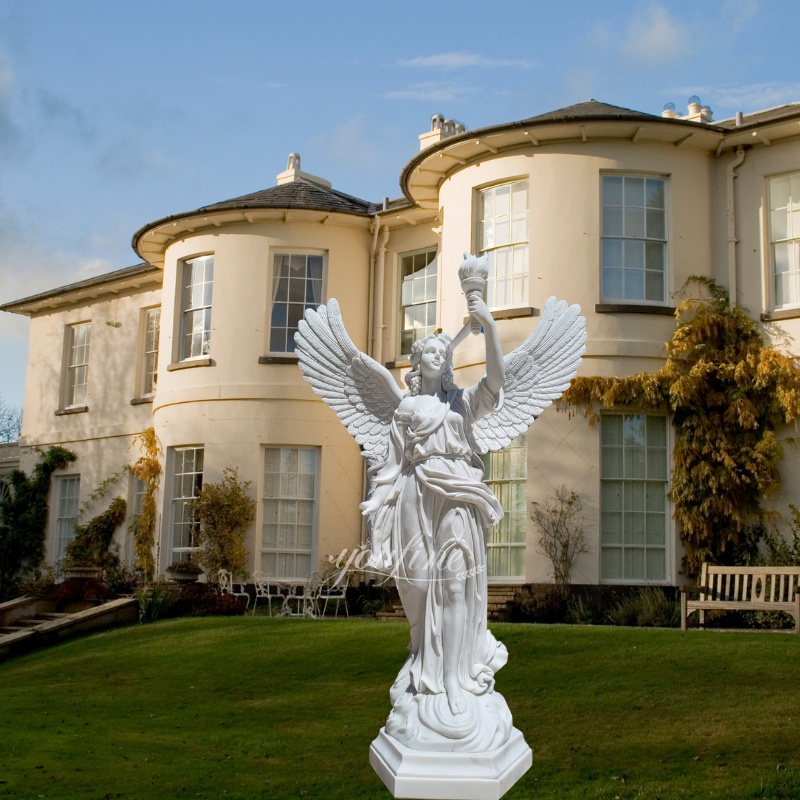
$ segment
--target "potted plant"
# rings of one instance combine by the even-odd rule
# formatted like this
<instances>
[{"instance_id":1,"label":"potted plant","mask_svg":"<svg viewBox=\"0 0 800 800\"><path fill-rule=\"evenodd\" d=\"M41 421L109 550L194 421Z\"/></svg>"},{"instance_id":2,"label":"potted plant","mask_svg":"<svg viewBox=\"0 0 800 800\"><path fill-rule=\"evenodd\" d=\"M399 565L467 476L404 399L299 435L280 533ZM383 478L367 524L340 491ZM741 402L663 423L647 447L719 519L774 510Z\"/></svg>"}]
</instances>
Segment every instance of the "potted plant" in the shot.
<instances>
[{"instance_id":1,"label":"potted plant","mask_svg":"<svg viewBox=\"0 0 800 800\"><path fill-rule=\"evenodd\" d=\"M190 553L186 560L182 561L175 561L167 567L166 571L171 580L180 584L187 584L196 582L203 570L193 561Z\"/></svg>"}]
</instances>

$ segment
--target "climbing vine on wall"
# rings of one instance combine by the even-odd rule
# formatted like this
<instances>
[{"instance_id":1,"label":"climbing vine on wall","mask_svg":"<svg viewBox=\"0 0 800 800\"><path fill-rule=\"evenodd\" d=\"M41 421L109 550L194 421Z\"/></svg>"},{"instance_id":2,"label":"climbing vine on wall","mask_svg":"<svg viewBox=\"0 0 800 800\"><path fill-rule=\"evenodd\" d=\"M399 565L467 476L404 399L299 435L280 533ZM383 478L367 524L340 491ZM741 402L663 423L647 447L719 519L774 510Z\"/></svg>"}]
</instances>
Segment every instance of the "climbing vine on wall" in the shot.
<instances>
[{"instance_id":1,"label":"climbing vine on wall","mask_svg":"<svg viewBox=\"0 0 800 800\"><path fill-rule=\"evenodd\" d=\"M141 504L141 511L134 519L130 527L133 534L135 553L135 568L142 571L147 581L152 579L155 569L153 553L155 544L156 512L156 496L160 483L162 469L159 457L161 452L161 448L153 426L145 430L135 438L133 444L138 444L142 452L141 456L130 468L132 474L143 482L145 488Z\"/></svg>"},{"instance_id":2,"label":"climbing vine on wall","mask_svg":"<svg viewBox=\"0 0 800 800\"><path fill-rule=\"evenodd\" d=\"M48 515L48 499L52 474L77 459L74 453L60 446L52 446L40 454L30 477L20 470L14 470L9 478L10 491L0 505L0 600L11 595L16 580L35 571L43 561Z\"/></svg>"},{"instance_id":3,"label":"climbing vine on wall","mask_svg":"<svg viewBox=\"0 0 800 800\"><path fill-rule=\"evenodd\" d=\"M778 463L784 455L774 429L800 416L800 368L795 360L768 342L761 326L741 307L731 304L727 291L710 278L692 277L685 286L705 287L704 297L686 297L676 311L677 327L667 346L666 364L656 372L616 378L577 377L561 400L567 407L582 407L592 425L598 418L597 406L604 409L658 410L671 412L675 433L670 495L685 548L684 570L689 577L697 574L703 561L731 564L750 539L749 535L764 517L763 498L779 486Z\"/></svg>"}]
</instances>

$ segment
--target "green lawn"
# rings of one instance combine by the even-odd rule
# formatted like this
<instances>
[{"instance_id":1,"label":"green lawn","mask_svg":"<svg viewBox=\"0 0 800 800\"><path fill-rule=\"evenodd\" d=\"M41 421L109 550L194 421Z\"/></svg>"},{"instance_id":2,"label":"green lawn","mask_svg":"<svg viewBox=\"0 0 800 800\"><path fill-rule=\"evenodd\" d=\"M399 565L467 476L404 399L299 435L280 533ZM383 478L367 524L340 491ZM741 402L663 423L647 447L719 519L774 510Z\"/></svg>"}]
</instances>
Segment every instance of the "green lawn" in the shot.
<instances>
[{"instance_id":1,"label":"green lawn","mask_svg":"<svg viewBox=\"0 0 800 800\"><path fill-rule=\"evenodd\" d=\"M268 798L378 799L391 797L368 764L368 747L388 714L388 688L405 655L407 626L393 623L255 618L176 619L94 635L0 665L0 798ZM800 637L785 634L733 633L503 624L492 627L510 650L510 663L498 674L498 685L533 750L533 767L506 798L800 798Z\"/></svg>"}]
</instances>

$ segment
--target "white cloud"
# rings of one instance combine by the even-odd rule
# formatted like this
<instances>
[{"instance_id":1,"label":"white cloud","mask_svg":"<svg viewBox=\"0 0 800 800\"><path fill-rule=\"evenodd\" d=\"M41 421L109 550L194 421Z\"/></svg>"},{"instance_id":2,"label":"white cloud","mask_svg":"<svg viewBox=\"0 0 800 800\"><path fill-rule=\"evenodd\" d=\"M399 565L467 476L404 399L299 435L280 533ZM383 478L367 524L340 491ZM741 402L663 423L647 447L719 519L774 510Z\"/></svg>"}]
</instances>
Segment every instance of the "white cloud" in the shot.
<instances>
[{"instance_id":1,"label":"white cloud","mask_svg":"<svg viewBox=\"0 0 800 800\"><path fill-rule=\"evenodd\" d=\"M475 53L461 52L446 52L397 61L398 66L416 68L430 68L448 70L454 70L474 67L493 68L506 68L531 69L535 65L529 59L490 59Z\"/></svg>"},{"instance_id":2,"label":"white cloud","mask_svg":"<svg viewBox=\"0 0 800 800\"><path fill-rule=\"evenodd\" d=\"M720 114L727 116L739 110L749 113L785 104L798 102L800 98L800 82L768 82L736 87L715 87L710 85L677 87L670 91L677 97L697 95L716 112L714 116L720 118Z\"/></svg>"},{"instance_id":3,"label":"white cloud","mask_svg":"<svg viewBox=\"0 0 800 800\"><path fill-rule=\"evenodd\" d=\"M176 174L180 172L179 163L157 148L149 148L143 143L141 134L130 132L112 143L98 159L98 166L112 177L124 180L138 178L147 173L156 174Z\"/></svg>"},{"instance_id":4,"label":"white cloud","mask_svg":"<svg viewBox=\"0 0 800 800\"><path fill-rule=\"evenodd\" d=\"M9 205L0 201L0 305L113 270L113 266L105 260L80 258L57 250L48 249L40 244L40 230L20 220ZM2 385L2 396L13 405L22 405L29 325L27 318L14 313L0 312L0 342L2 342L4 371Z\"/></svg>"},{"instance_id":5,"label":"white cloud","mask_svg":"<svg viewBox=\"0 0 800 800\"><path fill-rule=\"evenodd\" d=\"M0 151L14 149L21 139L21 133L13 115L13 98L14 76L11 66L5 57L0 52Z\"/></svg>"},{"instance_id":6,"label":"white cloud","mask_svg":"<svg viewBox=\"0 0 800 800\"><path fill-rule=\"evenodd\" d=\"M741 32L756 16L761 9L762 3L758 0L728 0L722 5L721 12L722 23L730 28L731 32L735 35Z\"/></svg>"},{"instance_id":7,"label":"white cloud","mask_svg":"<svg viewBox=\"0 0 800 800\"><path fill-rule=\"evenodd\" d=\"M632 21L622 44L622 51L631 59L641 64L653 66L667 63L685 53L689 46L689 31L684 24L670 15L666 8L656 2L652 2L637 11Z\"/></svg>"},{"instance_id":8,"label":"white cloud","mask_svg":"<svg viewBox=\"0 0 800 800\"><path fill-rule=\"evenodd\" d=\"M380 145L385 140L380 131L373 131L374 135L370 135L367 115L359 113L340 125L327 132L323 140L318 140L317 144L327 152L332 161L350 170L370 174L378 174L396 165L396 155Z\"/></svg>"},{"instance_id":9,"label":"white cloud","mask_svg":"<svg viewBox=\"0 0 800 800\"><path fill-rule=\"evenodd\" d=\"M414 84L402 90L395 90L384 93L385 97L392 99L400 99L419 100L428 102L447 103L455 102L464 97L475 93L477 89L473 87L460 86L449 84L440 84L432 82Z\"/></svg>"}]
</instances>

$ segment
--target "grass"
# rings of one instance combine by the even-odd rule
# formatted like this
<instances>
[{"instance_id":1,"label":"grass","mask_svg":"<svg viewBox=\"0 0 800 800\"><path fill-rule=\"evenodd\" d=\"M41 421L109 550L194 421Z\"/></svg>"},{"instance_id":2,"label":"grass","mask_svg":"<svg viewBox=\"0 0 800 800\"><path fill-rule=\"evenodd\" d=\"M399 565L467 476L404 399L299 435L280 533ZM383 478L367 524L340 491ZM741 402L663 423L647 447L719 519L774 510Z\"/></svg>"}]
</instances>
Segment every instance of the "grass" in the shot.
<instances>
[{"instance_id":1,"label":"grass","mask_svg":"<svg viewBox=\"0 0 800 800\"><path fill-rule=\"evenodd\" d=\"M369 621L313 621L258 618L173 619L76 640L0 665L0 798L266 798L384 799L391 797L368 764L368 747L389 713L388 689L405 655L407 626ZM691 632L575 626L494 625L492 630L509 646L510 662L498 675L498 685L533 751L533 767L505 798L621 798L800 798L800 637L782 634Z\"/></svg>"}]
</instances>

